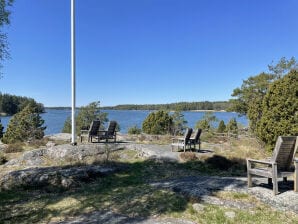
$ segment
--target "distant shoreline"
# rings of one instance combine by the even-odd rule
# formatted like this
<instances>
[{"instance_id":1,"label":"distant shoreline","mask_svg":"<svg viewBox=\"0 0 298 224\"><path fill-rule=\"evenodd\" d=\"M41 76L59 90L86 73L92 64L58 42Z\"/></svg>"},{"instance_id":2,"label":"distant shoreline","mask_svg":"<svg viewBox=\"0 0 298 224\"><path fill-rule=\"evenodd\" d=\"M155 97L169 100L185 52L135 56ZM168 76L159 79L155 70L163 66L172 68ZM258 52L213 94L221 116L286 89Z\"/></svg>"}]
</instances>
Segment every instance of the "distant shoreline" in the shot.
<instances>
[{"instance_id":1,"label":"distant shoreline","mask_svg":"<svg viewBox=\"0 0 298 224\"><path fill-rule=\"evenodd\" d=\"M139 111L146 110L155 111L158 109L121 109L113 108L115 109L109 108L110 109L103 108L99 108L102 110L114 110L118 111L122 110ZM184 110L182 111L195 112L228 112L225 110ZM69 107L45 107L45 109L49 109L62 110L70 110L73 108ZM176 110L170 110L169 111L173 112ZM79 107L75 109L80 109ZM1 114L0 116L2 116Z\"/></svg>"},{"instance_id":2,"label":"distant shoreline","mask_svg":"<svg viewBox=\"0 0 298 224\"><path fill-rule=\"evenodd\" d=\"M177 102L173 103L157 104L124 104L112 106L100 106L101 111L102 110L155 110L176 111L200 111L204 112L209 111L227 111L230 106L230 102L228 101L212 101L214 102L206 101L201 101L199 102ZM71 107L57 106L55 107L44 107L47 109L71 109ZM75 108L79 110L79 107Z\"/></svg>"},{"instance_id":3,"label":"distant shoreline","mask_svg":"<svg viewBox=\"0 0 298 224\"><path fill-rule=\"evenodd\" d=\"M189 110L187 111L194 112L228 112L225 110Z\"/></svg>"}]
</instances>

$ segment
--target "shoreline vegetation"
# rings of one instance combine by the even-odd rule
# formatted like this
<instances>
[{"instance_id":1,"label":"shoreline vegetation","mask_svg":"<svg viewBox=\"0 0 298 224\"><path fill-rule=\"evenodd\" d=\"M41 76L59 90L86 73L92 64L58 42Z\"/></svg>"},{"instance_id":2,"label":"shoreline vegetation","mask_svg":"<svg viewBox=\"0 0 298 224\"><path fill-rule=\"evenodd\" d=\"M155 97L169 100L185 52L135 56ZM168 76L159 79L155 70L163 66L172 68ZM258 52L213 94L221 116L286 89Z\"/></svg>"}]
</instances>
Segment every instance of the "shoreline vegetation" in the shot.
<instances>
[{"instance_id":1,"label":"shoreline vegetation","mask_svg":"<svg viewBox=\"0 0 298 224\"><path fill-rule=\"evenodd\" d=\"M124 104L113 106L106 106L100 107L100 109L105 110L156 110L177 111L187 111L204 112L208 111L219 112L224 112L229 111L230 103L227 101L217 101L213 102L207 101L202 101L200 102L180 102L176 103L160 104ZM45 107L45 109L51 109L68 110L72 108L70 107ZM81 107L77 107L78 110Z\"/></svg>"}]
</instances>

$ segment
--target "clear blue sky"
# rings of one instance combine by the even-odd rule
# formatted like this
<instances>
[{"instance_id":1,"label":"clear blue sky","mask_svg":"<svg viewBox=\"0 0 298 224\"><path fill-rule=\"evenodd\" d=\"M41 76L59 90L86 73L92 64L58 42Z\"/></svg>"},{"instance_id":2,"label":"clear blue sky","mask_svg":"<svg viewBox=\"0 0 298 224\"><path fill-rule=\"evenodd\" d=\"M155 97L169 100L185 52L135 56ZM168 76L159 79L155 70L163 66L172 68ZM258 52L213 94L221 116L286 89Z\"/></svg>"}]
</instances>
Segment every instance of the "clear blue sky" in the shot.
<instances>
[{"instance_id":1,"label":"clear blue sky","mask_svg":"<svg viewBox=\"0 0 298 224\"><path fill-rule=\"evenodd\" d=\"M283 56L289 58L293 56L298 60L298 21L297 16L298 0L152 0L76 0L77 76L77 106L85 105L93 101L101 101L101 105L167 103L185 101L213 101L228 100L234 88L241 86L243 80L267 70L267 65L273 61L277 62ZM11 26L6 29L10 45L11 59L5 62L2 71L4 76L0 81L0 92L31 97L47 106L71 106L70 73L70 0L16 0L12 10Z\"/></svg>"}]
</instances>

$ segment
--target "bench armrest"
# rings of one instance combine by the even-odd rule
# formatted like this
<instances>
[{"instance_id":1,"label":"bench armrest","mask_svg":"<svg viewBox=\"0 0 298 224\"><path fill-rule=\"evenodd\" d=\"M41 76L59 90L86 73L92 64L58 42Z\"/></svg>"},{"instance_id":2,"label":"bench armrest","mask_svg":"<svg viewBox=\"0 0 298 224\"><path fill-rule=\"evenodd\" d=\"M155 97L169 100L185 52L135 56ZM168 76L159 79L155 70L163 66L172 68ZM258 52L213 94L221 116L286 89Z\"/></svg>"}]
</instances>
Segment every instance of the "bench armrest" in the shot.
<instances>
[{"instance_id":1,"label":"bench armrest","mask_svg":"<svg viewBox=\"0 0 298 224\"><path fill-rule=\"evenodd\" d=\"M257 163L269 165L273 165L276 163L274 162L264 160L260 160L250 159L248 157L247 162L250 163Z\"/></svg>"},{"instance_id":2,"label":"bench armrest","mask_svg":"<svg viewBox=\"0 0 298 224\"><path fill-rule=\"evenodd\" d=\"M177 138L172 138L172 142L184 142L185 139L182 137L175 137Z\"/></svg>"}]
</instances>

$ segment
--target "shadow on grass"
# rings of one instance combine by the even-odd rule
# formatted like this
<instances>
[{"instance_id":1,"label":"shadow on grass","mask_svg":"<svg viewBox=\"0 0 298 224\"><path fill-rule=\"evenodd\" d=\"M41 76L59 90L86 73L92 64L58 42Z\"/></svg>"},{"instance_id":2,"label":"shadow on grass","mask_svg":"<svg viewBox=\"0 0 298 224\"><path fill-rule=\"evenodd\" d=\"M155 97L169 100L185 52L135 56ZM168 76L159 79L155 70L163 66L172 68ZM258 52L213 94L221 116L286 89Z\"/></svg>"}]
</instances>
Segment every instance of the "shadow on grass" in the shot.
<instances>
[{"instance_id":1,"label":"shadow on grass","mask_svg":"<svg viewBox=\"0 0 298 224\"><path fill-rule=\"evenodd\" d=\"M219 183L209 175L233 175L233 169L239 165L237 169L242 166L236 162L228 160L223 157L215 156L205 161L191 161L183 163L172 162L157 160L148 160L131 163L112 162L104 166L116 167L118 172L96 178L91 176L83 181L77 186L67 189L51 184L39 186L24 187L18 187L13 190L0 192L0 223L30 223L56 221L73 216L82 215L87 218L84 214L93 214L96 210L100 214L104 211L113 211L113 215L101 216L105 218L105 223L113 222L118 223L132 223L132 219L140 220L144 220L149 217L172 213L179 213L188 209L189 204L193 199L185 194L185 190L195 191L194 194L199 197L211 194L224 189L232 184L242 187L245 183L239 181L233 182L231 178ZM61 169L81 167L82 166L69 166L65 167L55 167L55 169ZM36 168L36 172L47 172L47 168ZM240 173L236 169L235 174ZM94 215L97 220L99 216ZM198 191L200 187L202 190Z\"/></svg>"}]
</instances>

